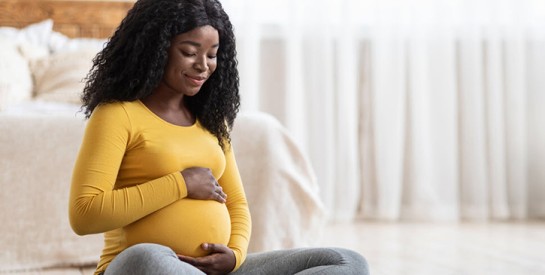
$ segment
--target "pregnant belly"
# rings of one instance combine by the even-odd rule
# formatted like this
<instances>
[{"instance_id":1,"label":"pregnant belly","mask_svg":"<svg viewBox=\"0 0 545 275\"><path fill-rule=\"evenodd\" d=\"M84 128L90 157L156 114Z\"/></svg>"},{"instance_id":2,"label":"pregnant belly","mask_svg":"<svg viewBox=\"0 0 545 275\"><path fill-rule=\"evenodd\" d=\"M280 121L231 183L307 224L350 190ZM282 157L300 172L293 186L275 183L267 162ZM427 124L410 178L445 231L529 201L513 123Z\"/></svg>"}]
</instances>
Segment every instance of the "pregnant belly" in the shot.
<instances>
[{"instance_id":1,"label":"pregnant belly","mask_svg":"<svg viewBox=\"0 0 545 275\"><path fill-rule=\"evenodd\" d=\"M229 213L225 205L215 201L207 200L202 200L182 199L147 216L125 227L124 230L128 246L140 243L155 243L164 245L170 247L178 254L195 257L200 257L209 254L199 246L203 243L217 243L227 245L230 237L231 225Z\"/></svg>"}]
</instances>

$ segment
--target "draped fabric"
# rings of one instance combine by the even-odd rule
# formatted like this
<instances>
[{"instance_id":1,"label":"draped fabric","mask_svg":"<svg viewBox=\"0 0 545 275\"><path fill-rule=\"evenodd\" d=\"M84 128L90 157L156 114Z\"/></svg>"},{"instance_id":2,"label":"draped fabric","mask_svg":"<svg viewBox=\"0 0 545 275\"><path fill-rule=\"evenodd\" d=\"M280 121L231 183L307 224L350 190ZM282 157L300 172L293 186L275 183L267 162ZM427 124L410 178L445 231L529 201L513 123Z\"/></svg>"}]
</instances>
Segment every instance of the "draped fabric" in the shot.
<instances>
[{"instance_id":1,"label":"draped fabric","mask_svg":"<svg viewBox=\"0 0 545 275\"><path fill-rule=\"evenodd\" d=\"M332 220L350 220L355 218L441 221L545 218L545 143L545 2L538 0L405 1L383 0L301 0L289 1L223 0L224 5L234 25L237 37L242 101L242 109L265 111L277 117L288 129L311 160L321 189L321 196Z\"/></svg>"}]
</instances>

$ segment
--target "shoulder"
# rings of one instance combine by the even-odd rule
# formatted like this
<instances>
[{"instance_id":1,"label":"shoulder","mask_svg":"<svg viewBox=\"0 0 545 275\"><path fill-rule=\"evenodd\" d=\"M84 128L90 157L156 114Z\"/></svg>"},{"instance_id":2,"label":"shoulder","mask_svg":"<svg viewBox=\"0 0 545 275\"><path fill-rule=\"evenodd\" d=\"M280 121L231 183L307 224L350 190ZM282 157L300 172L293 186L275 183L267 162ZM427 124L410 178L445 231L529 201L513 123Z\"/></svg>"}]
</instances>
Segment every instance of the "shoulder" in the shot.
<instances>
[{"instance_id":1,"label":"shoulder","mask_svg":"<svg viewBox=\"0 0 545 275\"><path fill-rule=\"evenodd\" d=\"M130 109L132 105L136 105L134 101L129 102L123 101L121 102L112 102L102 103L97 106L93 112L93 114L98 113L113 113L126 112L128 108L129 109Z\"/></svg>"},{"instance_id":2,"label":"shoulder","mask_svg":"<svg viewBox=\"0 0 545 275\"><path fill-rule=\"evenodd\" d=\"M97 106L93 111L87 123L85 136L89 139L99 141L106 141L117 144L129 144L133 138L133 129L131 121L126 110L126 102L114 102L110 103L103 103Z\"/></svg>"},{"instance_id":3,"label":"shoulder","mask_svg":"<svg viewBox=\"0 0 545 275\"><path fill-rule=\"evenodd\" d=\"M131 124L129 116L131 109L134 109L135 102L111 102L109 103L102 103L96 107L90 117L89 122L90 124L95 125L102 127L113 126L117 125L118 126L124 125L129 129Z\"/></svg>"},{"instance_id":4,"label":"shoulder","mask_svg":"<svg viewBox=\"0 0 545 275\"><path fill-rule=\"evenodd\" d=\"M105 117L110 117L120 119L124 117L128 117L129 113L137 111L139 107L138 101L124 101L120 102L116 102L102 103L96 107L91 116L92 119L94 116Z\"/></svg>"}]
</instances>

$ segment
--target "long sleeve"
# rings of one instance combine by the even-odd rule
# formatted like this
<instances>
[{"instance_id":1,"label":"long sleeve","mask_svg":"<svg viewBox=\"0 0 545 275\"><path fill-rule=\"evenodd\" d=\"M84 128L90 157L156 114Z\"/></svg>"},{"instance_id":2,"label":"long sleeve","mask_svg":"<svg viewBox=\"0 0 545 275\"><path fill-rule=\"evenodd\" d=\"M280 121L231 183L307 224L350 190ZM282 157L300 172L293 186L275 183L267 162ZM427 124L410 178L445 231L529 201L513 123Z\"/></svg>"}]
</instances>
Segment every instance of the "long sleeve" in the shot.
<instances>
[{"instance_id":1,"label":"long sleeve","mask_svg":"<svg viewBox=\"0 0 545 275\"><path fill-rule=\"evenodd\" d=\"M172 173L156 179L128 187L116 189L115 185L120 166L127 149L131 142L131 122L125 110L121 104L105 104L97 107L89 119L78 157L74 169L71 186L69 204L69 215L71 226L76 233L81 235L105 232L111 230L122 227L135 221L186 196L187 192L184 180L180 173Z\"/></svg>"},{"instance_id":2,"label":"long sleeve","mask_svg":"<svg viewBox=\"0 0 545 275\"><path fill-rule=\"evenodd\" d=\"M223 175L218 181L227 195L227 200L226 205L228 209L231 220L231 236L228 246L234 251L236 259L236 265L234 270L238 269L244 261L246 257L251 234L251 218L248 205L243 187L232 146L225 151L226 163L226 168Z\"/></svg>"}]
</instances>

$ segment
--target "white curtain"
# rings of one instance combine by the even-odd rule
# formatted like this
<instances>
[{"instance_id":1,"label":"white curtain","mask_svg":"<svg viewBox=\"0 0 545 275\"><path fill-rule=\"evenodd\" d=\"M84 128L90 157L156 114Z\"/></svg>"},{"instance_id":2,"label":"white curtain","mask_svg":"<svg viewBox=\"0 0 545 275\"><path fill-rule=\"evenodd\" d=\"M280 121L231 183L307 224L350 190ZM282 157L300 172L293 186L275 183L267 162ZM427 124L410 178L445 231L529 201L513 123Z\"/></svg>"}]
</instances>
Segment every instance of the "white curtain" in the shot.
<instances>
[{"instance_id":1,"label":"white curtain","mask_svg":"<svg viewBox=\"0 0 545 275\"><path fill-rule=\"evenodd\" d=\"M277 117L290 131L309 157L317 175L323 199L332 220L363 218L387 220L428 220L437 221L545 218L545 1L537 0L429 0L398 1L392 0L278 0L274 1L244 0L224 0L223 4L233 22L237 37L243 111L266 111Z\"/></svg>"}]
</instances>

